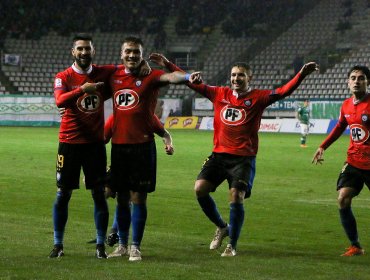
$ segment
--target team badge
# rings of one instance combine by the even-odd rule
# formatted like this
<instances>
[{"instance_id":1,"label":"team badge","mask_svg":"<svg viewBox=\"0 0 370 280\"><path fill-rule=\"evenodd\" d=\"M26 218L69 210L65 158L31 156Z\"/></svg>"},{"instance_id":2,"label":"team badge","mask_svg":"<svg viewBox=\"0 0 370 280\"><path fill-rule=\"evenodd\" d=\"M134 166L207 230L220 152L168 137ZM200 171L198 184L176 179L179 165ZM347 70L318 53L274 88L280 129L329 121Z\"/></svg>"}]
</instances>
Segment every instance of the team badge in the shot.
<instances>
[{"instance_id":1,"label":"team badge","mask_svg":"<svg viewBox=\"0 0 370 280\"><path fill-rule=\"evenodd\" d=\"M92 113L97 111L101 105L101 99L100 95L96 94L85 94L78 98L77 102L77 106L80 111L85 112Z\"/></svg>"},{"instance_id":2,"label":"team badge","mask_svg":"<svg viewBox=\"0 0 370 280\"><path fill-rule=\"evenodd\" d=\"M229 106L226 106L221 110L220 115L222 122L228 125L236 126L244 123L244 122L246 118L246 111L242 108L237 108Z\"/></svg>"},{"instance_id":3,"label":"team badge","mask_svg":"<svg viewBox=\"0 0 370 280\"><path fill-rule=\"evenodd\" d=\"M367 141L369 137L369 132L366 127L363 126L359 124L355 124L350 126L350 132L351 138L355 145L356 144L361 144Z\"/></svg>"},{"instance_id":4,"label":"team badge","mask_svg":"<svg viewBox=\"0 0 370 280\"><path fill-rule=\"evenodd\" d=\"M132 109L138 105L139 101L139 95L134 91L130 89L125 89L117 91L114 95L114 104L117 109L122 110L128 110Z\"/></svg>"},{"instance_id":5,"label":"team badge","mask_svg":"<svg viewBox=\"0 0 370 280\"><path fill-rule=\"evenodd\" d=\"M363 114L362 116L361 114L361 119L363 122L367 122L368 120L368 115L367 114Z\"/></svg>"},{"instance_id":6,"label":"team badge","mask_svg":"<svg viewBox=\"0 0 370 280\"><path fill-rule=\"evenodd\" d=\"M244 102L245 106L250 107L252 104L252 100L250 99L246 99L248 100L244 100Z\"/></svg>"},{"instance_id":7,"label":"team badge","mask_svg":"<svg viewBox=\"0 0 370 280\"><path fill-rule=\"evenodd\" d=\"M136 83L135 83L137 87L141 86L142 82L143 81L137 80Z\"/></svg>"}]
</instances>

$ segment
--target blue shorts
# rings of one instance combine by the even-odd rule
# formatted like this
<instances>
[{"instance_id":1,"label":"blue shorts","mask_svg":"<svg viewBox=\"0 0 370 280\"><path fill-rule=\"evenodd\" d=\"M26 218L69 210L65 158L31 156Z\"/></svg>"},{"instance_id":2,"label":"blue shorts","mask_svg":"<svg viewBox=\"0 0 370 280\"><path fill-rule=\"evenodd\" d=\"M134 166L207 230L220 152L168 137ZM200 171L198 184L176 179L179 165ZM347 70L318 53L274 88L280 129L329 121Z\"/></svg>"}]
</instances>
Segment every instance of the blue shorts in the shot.
<instances>
[{"instance_id":1,"label":"blue shorts","mask_svg":"<svg viewBox=\"0 0 370 280\"><path fill-rule=\"evenodd\" d=\"M202 179L206 180L212 183L215 187L213 191L226 179L229 185L229 189L233 187L246 192L245 198L250 197L256 170L256 156L239 156L230 154L222 153L212 153L206 160L203 165L201 171L198 175L197 180Z\"/></svg>"},{"instance_id":2,"label":"blue shorts","mask_svg":"<svg viewBox=\"0 0 370 280\"><path fill-rule=\"evenodd\" d=\"M99 143L77 144L72 144L60 142L59 144L56 167L56 183L59 188L70 190L79 188L80 176L80 172L82 167L85 177L85 184L87 189L103 188L104 186L106 175L106 164L107 162L105 145L103 142Z\"/></svg>"},{"instance_id":3,"label":"blue shorts","mask_svg":"<svg viewBox=\"0 0 370 280\"><path fill-rule=\"evenodd\" d=\"M155 141L137 144L112 144L111 155L111 179L112 191L121 192L132 191L142 193L149 193L155 191L156 181L156 150Z\"/></svg>"},{"instance_id":4,"label":"blue shorts","mask_svg":"<svg viewBox=\"0 0 370 280\"><path fill-rule=\"evenodd\" d=\"M360 193L363 188L363 187L365 183L370 190L370 170L365 170L357 168L347 163L345 163L339 176L337 182L337 190L341 189L343 187L348 187L352 188L356 190L356 196Z\"/></svg>"}]
</instances>

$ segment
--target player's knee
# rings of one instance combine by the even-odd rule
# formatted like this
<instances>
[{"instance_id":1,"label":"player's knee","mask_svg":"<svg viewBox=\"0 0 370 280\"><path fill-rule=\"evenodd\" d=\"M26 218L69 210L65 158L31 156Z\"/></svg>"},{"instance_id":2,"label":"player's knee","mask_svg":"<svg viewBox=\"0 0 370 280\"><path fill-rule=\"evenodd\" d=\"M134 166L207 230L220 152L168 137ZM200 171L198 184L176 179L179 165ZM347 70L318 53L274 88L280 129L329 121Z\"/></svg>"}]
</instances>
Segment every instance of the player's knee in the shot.
<instances>
[{"instance_id":1,"label":"player's knee","mask_svg":"<svg viewBox=\"0 0 370 280\"><path fill-rule=\"evenodd\" d=\"M64 206L68 205L69 202L72 194L72 191L67 191L60 189L59 188L57 192L56 205L59 206Z\"/></svg>"},{"instance_id":2,"label":"player's knee","mask_svg":"<svg viewBox=\"0 0 370 280\"><path fill-rule=\"evenodd\" d=\"M231 188L230 191L230 201L234 203L243 203L245 195L245 191L235 188Z\"/></svg>"},{"instance_id":3,"label":"player's knee","mask_svg":"<svg viewBox=\"0 0 370 280\"><path fill-rule=\"evenodd\" d=\"M351 206L351 203L352 197L345 192L340 192L337 199L338 203L340 209L347 208Z\"/></svg>"},{"instance_id":4,"label":"player's knee","mask_svg":"<svg viewBox=\"0 0 370 280\"><path fill-rule=\"evenodd\" d=\"M201 197L206 195L210 192L212 187L210 183L209 183L205 180L197 180L195 183L194 190L197 197Z\"/></svg>"}]
</instances>

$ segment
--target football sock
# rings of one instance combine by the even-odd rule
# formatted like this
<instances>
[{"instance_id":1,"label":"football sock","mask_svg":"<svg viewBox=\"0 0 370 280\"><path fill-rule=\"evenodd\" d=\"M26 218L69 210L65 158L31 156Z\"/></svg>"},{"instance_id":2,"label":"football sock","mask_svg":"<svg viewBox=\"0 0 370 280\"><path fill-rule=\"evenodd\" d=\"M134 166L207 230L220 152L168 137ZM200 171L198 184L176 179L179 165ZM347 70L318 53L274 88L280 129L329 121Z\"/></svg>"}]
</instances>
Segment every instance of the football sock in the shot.
<instances>
[{"instance_id":1,"label":"football sock","mask_svg":"<svg viewBox=\"0 0 370 280\"><path fill-rule=\"evenodd\" d=\"M132 245L140 246L143 237L147 215L147 208L146 204L132 204Z\"/></svg>"},{"instance_id":2,"label":"football sock","mask_svg":"<svg viewBox=\"0 0 370 280\"><path fill-rule=\"evenodd\" d=\"M302 136L301 139L301 143L303 146L306 142L306 136Z\"/></svg>"},{"instance_id":3,"label":"football sock","mask_svg":"<svg viewBox=\"0 0 370 280\"><path fill-rule=\"evenodd\" d=\"M111 231L111 233L117 233L118 231L117 215L116 211L117 211L117 208L115 212L114 214L112 226Z\"/></svg>"},{"instance_id":4,"label":"football sock","mask_svg":"<svg viewBox=\"0 0 370 280\"><path fill-rule=\"evenodd\" d=\"M97 233L97 239L96 243L99 244L104 244L106 238L106 234L108 226L109 215L107 202L105 198L104 193L103 191L92 191L92 195L94 202L94 216Z\"/></svg>"},{"instance_id":5,"label":"football sock","mask_svg":"<svg viewBox=\"0 0 370 280\"><path fill-rule=\"evenodd\" d=\"M234 249L235 247L236 249L237 242L240 235L241 230L244 220L245 213L244 209L244 205L239 203L230 203L230 216L229 233L230 243Z\"/></svg>"},{"instance_id":6,"label":"football sock","mask_svg":"<svg viewBox=\"0 0 370 280\"><path fill-rule=\"evenodd\" d=\"M129 230L131 222L131 213L130 208L127 204L123 205L118 204L116 208L116 212L115 214L119 238L119 244L126 245L128 244Z\"/></svg>"},{"instance_id":7,"label":"football sock","mask_svg":"<svg viewBox=\"0 0 370 280\"><path fill-rule=\"evenodd\" d=\"M56 199L53 206L53 211L54 233L54 244L57 245L62 245L63 243L64 234L65 228L68 218L68 204L70 200L72 193L73 192L69 192L57 191L56 195Z\"/></svg>"},{"instance_id":8,"label":"football sock","mask_svg":"<svg viewBox=\"0 0 370 280\"><path fill-rule=\"evenodd\" d=\"M348 208L339 209L340 217L341 222L346 234L352 245L356 246L360 248L361 248L358 238L357 225L356 220L353 214L351 207L346 207Z\"/></svg>"},{"instance_id":9,"label":"football sock","mask_svg":"<svg viewBox=\"0 0 370 280\"><path fill-rule=\"evenodd\" d=\"M212 197L208 194L207 196L197 198L198 202L206 216L218 227L223 228L227 226L226 222L224 221L223 220L220 214Z\"/></svg>"}]
</instances>

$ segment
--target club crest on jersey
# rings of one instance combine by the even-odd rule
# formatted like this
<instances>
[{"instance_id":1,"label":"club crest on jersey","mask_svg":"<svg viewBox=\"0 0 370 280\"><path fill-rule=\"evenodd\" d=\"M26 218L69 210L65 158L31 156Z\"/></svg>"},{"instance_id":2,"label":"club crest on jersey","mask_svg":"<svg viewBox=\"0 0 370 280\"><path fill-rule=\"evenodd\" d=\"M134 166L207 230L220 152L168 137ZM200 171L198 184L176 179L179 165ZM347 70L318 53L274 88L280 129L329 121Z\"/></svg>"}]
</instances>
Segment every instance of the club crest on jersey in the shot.
<instances>
[{"instance_id":1,"label":"club crest on jersey","mask_svg":"<svg viewBox=\"0 0 370 280\"><path fill-rule=\"evenodd\" d=\"M99 95L95 94L85 94L78 98L77 102L77 106L80 111L85 112L94 112L98 110L101 104L101 99Z\"/></svg>"},{"instance_id":2,"label":"club crest on jersey","mask_svg":"<svg viewBox=\"0 0 370 280\"><path fill-rule=\"evenodd\" d=\"M369 137L369 132L366 127L363 126L359 124L355 124L350 126L350 133L352 140L355 144L361 144L367 141Z\"/></svg>"},{"instance_id":3,"label":"club crest on jersey","mask_svg":"<svg viewBox=\"0 0 370 280\"><path fill-rule=\"evenodd\" d=\"M228 125L232 125L234 126L242 124L245 121L246 117L246 111L242 108L238 108L227 106L226 106L221 110L220 115L222 122Z\"/></svg>"},{"instance_id":4,"label":"club crest on jersey","mask_svg":"<svg viewBox=\"0 0 370 280\"><path fill-rule=\"evenodd\" d=\"M140 87L142 83L142 81L141 80L137 80L135 83L137 87Z\"/></svg>"},{"instance_id":5,"label":"club crest on jersey","mask_svg":"<svg viewBox=\"0 0 370 280\"><path fill-rule=\"evenodd\" d=\"M366 114L362 114L361 117L362 122L367 122L368 120L368 115Z\"/></svg>"},{"instance_id":6,"label":"club crest on jersey","mask_svg":"<svg viewBox=\"0 0 370 280\"><path fill-rule=\"evenodd\" d=\"M248 107L250 107L252 104L252 100L250 99L248 99L244 101L244 104Z\"/></svg>"},{"instance_id":7,"label":"club crest on jersey","mask_svg":"<svg viewBox=\"0 0 370 280\"><path fill-rule=\"evenodd\" d=\"M138 94L134 91L130 89L124 89L117 91L114 95L114 103L117 109L122 110L128 110L132 109L137 106L139 102L139 98Z\"/></svg>"}]
</instances>

